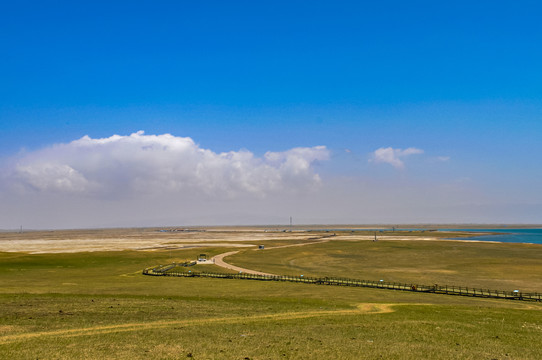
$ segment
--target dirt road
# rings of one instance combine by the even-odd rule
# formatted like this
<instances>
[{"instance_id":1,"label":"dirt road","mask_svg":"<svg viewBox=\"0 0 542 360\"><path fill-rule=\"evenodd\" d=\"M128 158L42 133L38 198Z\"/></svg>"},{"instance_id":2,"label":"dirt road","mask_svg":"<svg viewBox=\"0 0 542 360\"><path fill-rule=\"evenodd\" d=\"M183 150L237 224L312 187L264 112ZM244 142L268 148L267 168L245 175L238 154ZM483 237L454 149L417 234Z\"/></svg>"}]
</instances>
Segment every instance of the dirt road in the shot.
<instances>
[{"instance_id":1,"label":"dirt road","mask_svg":"<svg viewBox=\"0 0 542 360\"><path fill-rule=\"evenodd\" d=\"M240 267L229 264L223 261L224 257L238 253L240 251L232 251L224 253L217 255L210 259L214 264L222 267L228 269L249 274L264 275L274 276L274 274L266 273Z\"/></svg>"},{"instance_id":2,"label":"dirt road","mask_svg":"<svg viewBox=\"0 0 542 360\"><path fill-rule=\"evenodd\" d=\"M231 251L214 256L211 260L214 264L222 267L228 269L240 272L251 274L261 275L276 276L275 274L272 274L258 271L240 267L226 263L223 259L228 256L238 253L240 251ZM270 247L266 250L281 248L302 246L321 243L329 241L328 237L332 237L332 235L326 235L328 236L323 236L317 241L312 242L308 243L300 243ZM260 249L256 251L261 251Z\"/></svg>"}]
</instances>

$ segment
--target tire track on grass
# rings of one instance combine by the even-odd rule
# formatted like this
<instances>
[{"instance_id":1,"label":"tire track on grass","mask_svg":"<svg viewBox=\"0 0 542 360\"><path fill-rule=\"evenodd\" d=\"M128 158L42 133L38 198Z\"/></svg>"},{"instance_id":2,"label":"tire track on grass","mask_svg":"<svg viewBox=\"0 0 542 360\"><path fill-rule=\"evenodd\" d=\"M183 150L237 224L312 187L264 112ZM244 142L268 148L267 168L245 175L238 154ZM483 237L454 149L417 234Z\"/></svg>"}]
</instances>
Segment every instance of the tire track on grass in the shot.
<instances>
[{"instance_id":1,"label":"tire track on grass","mask_svg":"<svg viewBox=\"0 0 542 360\"><path fill-rule=\"evenodd\" d=\"M270 314L247 316L221 317L215 318L197 319L166 321L159 321L100 326L82 328L46 331L30 333L9 335L0 337L0 344L24 341L45 337L72 337L98 335L113 333L149 330L169 327L174 326L191 326L213 324L217 323L224 324L233 324L247 322L274 321L301 319L330 316L337 316L367 314L380 314L394 312L393 307L397 305L411 305L409 304L391 304L363 303L357 305L355 309L332 310L322 310L302 312L290 312L275 314Z\"/></svg>"}]
</instances>

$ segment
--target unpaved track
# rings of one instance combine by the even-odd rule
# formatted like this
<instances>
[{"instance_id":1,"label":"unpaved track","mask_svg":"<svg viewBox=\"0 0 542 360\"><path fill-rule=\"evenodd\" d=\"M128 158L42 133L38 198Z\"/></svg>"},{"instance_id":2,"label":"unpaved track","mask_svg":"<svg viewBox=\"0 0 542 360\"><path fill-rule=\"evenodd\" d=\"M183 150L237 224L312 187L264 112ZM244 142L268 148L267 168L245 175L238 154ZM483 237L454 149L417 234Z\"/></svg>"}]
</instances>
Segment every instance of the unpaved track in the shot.
<instances>
[{"instance_id":1,"label":"unpaved track","mask_svg":"<svg viewBox=\"0 0 542 360\"><path fill-rule=\"evenodd\" d=\"M288 312L284 313L246 316L225 317L169 321L156 321L140 323L132 323L113 325L71 329L38 332L10 335L0 337L0 344L24 341L42 337L72 337L96 335L123 332L138 331L176 326L206 325L215 323L228 324L243 323L247 322L274 321L311 318L329 316L389 313L395 311L392 307L398 305L410 305L408 304L389 304L363 303L357 305L355 309L333 310L325 310L298 312Z\"/></svg>"},{"instance_id":2,"label":"unpaved track","mask_svg":"<svg viewBox=\"0 0 542 360\"><path fill-rule=\"evenodd\" d=\"M330 241L329 237L335 236L334 235L330 235L328 236L323 236L317 241L306 243L299 243L293 244L283 245L272 247L267 248L267 250L274 249L292 247L296 247L308 245L323 243Z\"/></svg>"},{"instance_id":3,"label":"unpaved track","mask_svg":"<svg viewBox=\"0 0 542 360\"><path fill-rule=\"evenodd\" d=\"M228 269L249 274L264 275L274 276L274 274L266 273L253 270L239 267L234 265L229 264L223 261L224 257L232 255L237 253L240 251L232 251L224 253L215 256L211 258L211 260L214 264L222 267Z\"/></svg>"},{"instance_id":4,"label":"unpaved track","mask_svg":"<svg viewBox=\"0 0 542 360\"><path fill-rule=\"evenodd\" d=\"M240 272L251 274L271 276L279 276L277 275L258 271L240 267L226 263L223 259L228 256L238 253L240 251L232 251L224 253L215 256L210 259L214 264L224 268ZM331 240L327 238L334 236L335 235L328 235L326 236L321 236L320 240L308 243L299 243L293 244L283 245L272 247L267 248L267 250L274 249L292 247L297 247L302 246L323 243ZM260 249L256 251L261 251Z\"/></svg>"}]
</instances>

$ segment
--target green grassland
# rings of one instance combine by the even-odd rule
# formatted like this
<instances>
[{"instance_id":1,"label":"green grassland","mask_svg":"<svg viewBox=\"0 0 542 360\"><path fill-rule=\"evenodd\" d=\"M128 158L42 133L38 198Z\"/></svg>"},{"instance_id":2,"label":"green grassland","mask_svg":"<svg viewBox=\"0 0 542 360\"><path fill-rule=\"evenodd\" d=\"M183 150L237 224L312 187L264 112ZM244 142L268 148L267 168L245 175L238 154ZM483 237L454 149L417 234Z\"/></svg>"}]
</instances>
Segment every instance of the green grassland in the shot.
<instances>
[{"instance_id":1,"label":"green grassland","mask_svg":"<svg viewBox=\"0 0 542 360\"><path fill-rule=\"evenodd\" d=\"M491 243L446 241L332 241L323 243L300 247L281 248L268 250L246 250L227 258L229 263L268 273L293 275L346 277L358 279L379 280L407 283L452 285L505 290L519 289L525 292L542 292L542 246L529 244Z\"/></svg>"},{"instance_id":2,"label":"green grassland","mask_svg":"<svg viewBox=\"0 0 542 360\"><path fill-rule=\"evenodd\" d=\"M150 266L195 259L202 249L160 251L129 251L57 254L0 253L0 358L33 359L80 359L97 358L140 359L319 359L542 359L542 304L516 301L471 298L375 289L227 279L153 277L141 275L141 269ZM348 277L424 283L445 283L501 289L520 288L524 290L541 291L542 247L533 245L466 243L437 241L331 241L307 246L261 250L244 249L225 260L236 265L274 273ZM210 248L203 251L210 256L239 248ZM213 265L198 265L198 269L214 271Z\"/></svg>"}]
</instances>

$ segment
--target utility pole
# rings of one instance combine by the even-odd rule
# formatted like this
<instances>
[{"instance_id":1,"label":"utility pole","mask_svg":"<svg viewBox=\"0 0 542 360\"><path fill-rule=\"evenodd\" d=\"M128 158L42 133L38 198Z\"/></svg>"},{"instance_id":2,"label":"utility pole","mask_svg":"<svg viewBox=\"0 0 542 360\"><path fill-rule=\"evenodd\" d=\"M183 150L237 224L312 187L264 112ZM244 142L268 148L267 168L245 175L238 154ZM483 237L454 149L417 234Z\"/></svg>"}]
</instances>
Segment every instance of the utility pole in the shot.
<instances>
[{"instance_id":1,"label":"utility pole","mask_svg":"<svg viewBox=\"0 0 542 360\"><path fill-rule=\"evenodd\" d=\"M290 231L292 231L292 216L290 216Z\"/></svg>"}]
</instances>

